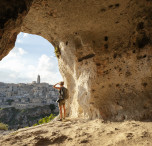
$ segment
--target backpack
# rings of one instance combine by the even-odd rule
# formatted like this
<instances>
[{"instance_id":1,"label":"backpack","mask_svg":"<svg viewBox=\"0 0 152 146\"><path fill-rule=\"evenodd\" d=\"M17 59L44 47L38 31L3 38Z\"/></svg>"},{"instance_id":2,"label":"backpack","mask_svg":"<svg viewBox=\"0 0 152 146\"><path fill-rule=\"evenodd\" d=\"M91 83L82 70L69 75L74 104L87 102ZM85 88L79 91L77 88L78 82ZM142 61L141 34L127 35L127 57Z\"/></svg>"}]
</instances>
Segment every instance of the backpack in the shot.
<instances>
[{"instance_id":1,"label":"backpack","mask_svg":"<svg viewBox=\"0 0 152 146\"><path fill-rule=\"evenodd\" d=\"M68 89L64 87L61 87L60 92L59 90L60 96L59 98L62 99L68 99L69 96Z\"/></svg>"}]
</instances>

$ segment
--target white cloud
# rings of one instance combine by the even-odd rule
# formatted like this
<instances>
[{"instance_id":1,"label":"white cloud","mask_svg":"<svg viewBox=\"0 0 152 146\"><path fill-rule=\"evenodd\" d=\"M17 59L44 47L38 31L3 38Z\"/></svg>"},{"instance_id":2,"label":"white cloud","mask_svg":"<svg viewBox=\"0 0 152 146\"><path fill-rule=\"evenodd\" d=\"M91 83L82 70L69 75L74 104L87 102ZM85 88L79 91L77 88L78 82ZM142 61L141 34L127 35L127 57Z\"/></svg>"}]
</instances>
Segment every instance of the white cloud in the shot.
<instances>
[{"instance_id":1,"label":"white cloud","mask_svg":"<svg viewBox=\"0 0 152 146\"><path fill-rule=\"evenodd\" d=\"M25 33L21 33L23 32L19 33L18 37L17 38L16 43L20 43L19 44L23 43L25 38L26 38L31 34Z\"/></svg>"},{"instance_id":2,"label":"white cloud","mask_svg":"<svg viewBox=\"0 0 152 146\"><path fill-rule=\"evenodd\" d=\"M21 48L18 48L18 51L20 55L23 55L28 53L23 49Z\"/></svg>"},{"instance_id":3,"label":"white cloud","mask_svg":"<svg viewBox=\"0 0 152 146\"><path fill-rule=\"evenodd\" d=\"M42 82L48 82L52 84L53 84L62 80L62 78L58 71L57 61L56 63L55 58L51 57L46 56L48 55L43 54L38 60L38 62L37 66L34 66L30 65L27 67L29 70L29 72L27 74L28 77L32 79L35 79L37 77L38 73L41 77Z\"/></svg>"},{"instance_id":4,"label":"white cloud","mask_svg":"<svg viewBox=\"0 0 152 146\"><path fill-rule=\"evenodd\" d=\"M0 69L3 70L8 70L16 72L22 71L25 63L25 60L23 59L22 58L23 55L28 53L23 49L21 48L14 48L0 63Z\"/></svg>"},{"instance_id":5,"label":"white cloud","mask_svg":"<svg viewBox=\"0 0 152 146\"><path fill-rule=\"evenodd\" d=\"M6 58L17 57L21 56L25 54L27 54L27 53L24 49L20 48L16 48L16 47L12 49L9 53Z\"/></svg>"},{"instance_id":6,"label":"white cloud","mask_svg":"<svg viewBox=\"0 0 152 146\"><path fill-rule=\"evenodd\" d=\"M16 43L23 43L23 40L19 39L17 39Z\"/></svg>"},{"instance_id":7,"label":"white cloud","mask_svg":"<svg viewBox=\"0 0 152 146\"><path fill-rule=\"evenodd\" d=\"M15 78L16 78L16 75L12 73L8 75L10 76L8 77Z\"/></svg>"},{"instance_id":8,"label":"white cloud","mask_svg":"<svg viewBox=\"0 0 152 146\"><path fill-rule=\"evenodd\" d=\"M54 69L53 61L50 59L52 58L50 58L46 55L43 54L39 59L38 65L38 69L37 67L38 71L47 70L48 71L52 69L53 67Z\"/></svg>"},{"instance_id":9,"label":"white cloud","mask_svg":"<svg viewBox=\"0 0 152 146\"><path fill-rule=\"evenodd\" d=\"M27 33L23 33L23 38L27 37L29 34Z\"/></svg>"},{"instance_id":10,"label":"white cloud","mask_svg":"<svg viewBox=\"0 0 152 146\"><path fill-rule=\"evenodd\" d=\"M36 64L31 62L31 61L26 58L22 57L22 55L26 53L23 49L19 48L17 48L10 52L9 57L8 55L6 59L1 62L0 63L0 82L15 82L13 83L20 82L31 82L35 80L36 81L38 73L41 77L41 81L44 82L46 82L52 84L54 84L62 80L62 78L58 71L57 61L52 57L50 57L44 54L39 57ZM3 71L3 76L1 79L1 71ZM5 79L4 77L5 75Z\"/></svg>"}]
</instances>

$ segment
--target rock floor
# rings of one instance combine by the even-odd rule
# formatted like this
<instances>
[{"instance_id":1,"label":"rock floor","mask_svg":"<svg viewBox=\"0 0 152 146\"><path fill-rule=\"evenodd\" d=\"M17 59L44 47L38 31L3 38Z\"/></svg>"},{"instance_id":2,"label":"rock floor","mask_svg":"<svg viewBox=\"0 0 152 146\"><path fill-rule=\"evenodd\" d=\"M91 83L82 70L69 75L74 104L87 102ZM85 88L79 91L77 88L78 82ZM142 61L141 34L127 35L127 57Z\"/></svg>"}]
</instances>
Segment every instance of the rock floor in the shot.
<instances>
[{"instance_id":1,"label":"rock floor","mask_svg":"<svg viewBox=\"0 0 152 146\"><path fill-rule=\"evenodd\" d=\"M123 122L107 122L105 123L99 119L90 121L85 119L67 119L63 121L53 121L49 123L33 127L26 128L20 129L14 132L9 133L8 135L4 135L0 137L0 146L47 146L52 145L57 146L55 145L62 146L79 146L77 145L86 146L151 146L152 144L152 122L127 121Z\"/></svg>"}]
</instances>

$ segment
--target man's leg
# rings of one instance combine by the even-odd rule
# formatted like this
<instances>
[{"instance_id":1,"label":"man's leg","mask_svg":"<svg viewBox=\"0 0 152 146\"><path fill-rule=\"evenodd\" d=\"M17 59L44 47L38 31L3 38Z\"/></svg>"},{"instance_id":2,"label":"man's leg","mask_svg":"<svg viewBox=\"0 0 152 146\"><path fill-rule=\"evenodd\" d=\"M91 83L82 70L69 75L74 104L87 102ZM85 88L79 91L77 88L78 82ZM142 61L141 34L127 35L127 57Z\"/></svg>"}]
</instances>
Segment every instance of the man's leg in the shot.
<instances>
[{"instance_id":1,"label":"man's leg","mask_svg":"<svg viewBox=\"0 0 152 146\"><path fill-rule=\"evenodd\" d=\"M65 119L66 113L65 104L63 104L64 115L64 119Z\"/></svg>"}]
</instances>

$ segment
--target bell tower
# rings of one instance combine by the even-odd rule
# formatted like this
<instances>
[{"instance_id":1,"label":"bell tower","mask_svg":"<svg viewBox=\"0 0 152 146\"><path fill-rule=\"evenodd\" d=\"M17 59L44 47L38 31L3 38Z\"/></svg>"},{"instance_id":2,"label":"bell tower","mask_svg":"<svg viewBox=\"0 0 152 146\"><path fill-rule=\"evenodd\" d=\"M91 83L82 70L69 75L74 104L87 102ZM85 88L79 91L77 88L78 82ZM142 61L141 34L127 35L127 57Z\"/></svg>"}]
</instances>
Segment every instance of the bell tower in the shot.
<instances>
[{"instance_id":1,"label":"bell tower","mask_svg":"<svg viewBox=\"0 0 152 146\"><path fill-rule=\"evenodd\" d=\"M38 75L37 78L37 83L40 84L40 75Z\"/></svg>"}]
</instances>

